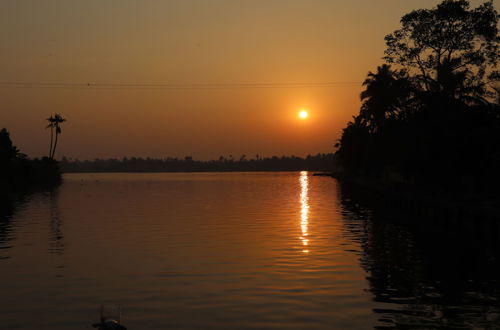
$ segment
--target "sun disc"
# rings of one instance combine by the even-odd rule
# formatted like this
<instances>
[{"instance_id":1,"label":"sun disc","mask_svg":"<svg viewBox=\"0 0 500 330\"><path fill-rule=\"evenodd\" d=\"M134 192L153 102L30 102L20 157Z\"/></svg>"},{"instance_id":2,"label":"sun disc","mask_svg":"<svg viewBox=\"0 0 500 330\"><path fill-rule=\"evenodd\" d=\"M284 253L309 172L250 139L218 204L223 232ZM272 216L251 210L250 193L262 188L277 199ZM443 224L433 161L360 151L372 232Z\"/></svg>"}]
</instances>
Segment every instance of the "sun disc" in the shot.
<instances>
[{"instance_id":1,"label":"sun disc","mask_svg":"<svg viewBox=\"0 0 500 330\"><path fill-rule=\"evenodd\" d=\"M301 110L299 113L299 118L304 119L308 118L308 116L309 116L307 111L305 110Z\"/></svg>"}]
</instances>

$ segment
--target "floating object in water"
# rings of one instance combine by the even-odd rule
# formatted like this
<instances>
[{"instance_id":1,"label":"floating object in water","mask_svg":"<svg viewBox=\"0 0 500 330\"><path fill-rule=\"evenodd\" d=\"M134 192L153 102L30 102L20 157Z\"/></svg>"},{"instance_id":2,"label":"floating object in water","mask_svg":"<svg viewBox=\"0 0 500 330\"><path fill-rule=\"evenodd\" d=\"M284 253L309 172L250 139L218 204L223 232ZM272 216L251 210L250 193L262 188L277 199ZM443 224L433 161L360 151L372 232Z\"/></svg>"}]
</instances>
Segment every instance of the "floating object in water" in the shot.
<instances>
[{"instance_id":1,"label":"floating object in water","mask_svg":"<svg viewBox=\"0 0 500 330\"><path fill-rule=\"evenodd\" d=\"M109 318L104 316L104 307L105 306L101 305L100 314L100 321L101 322L92 324L93 328L98 328L98 330L127 330L127 328L121 324L121 306L119 306L119 311L118 320L117 320L113 318Z\"/></svg>"},{"instance_id":2,"label":"floating object in water","mask_svg":"<svg viewBox=\"0 0 500 330\"><path fill-rule=\"evenodd\" d=\"M119 323L119 322L113 319L106 319L104 320L103 320L99 323L95 323L92 325L94 328L98 328L100 330L127 330L127 328Z\"/></svg>"}]
</instances>

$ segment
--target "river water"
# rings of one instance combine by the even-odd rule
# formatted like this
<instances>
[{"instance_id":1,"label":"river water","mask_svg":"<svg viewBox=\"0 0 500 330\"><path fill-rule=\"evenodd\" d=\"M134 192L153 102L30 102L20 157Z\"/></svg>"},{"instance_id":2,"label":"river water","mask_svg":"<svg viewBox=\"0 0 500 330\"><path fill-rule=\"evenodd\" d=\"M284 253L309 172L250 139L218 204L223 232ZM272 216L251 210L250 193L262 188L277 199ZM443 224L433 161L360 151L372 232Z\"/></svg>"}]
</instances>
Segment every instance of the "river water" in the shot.
<instances>
[{"instance_id":1,"label":"river water","mask_svg":"<svg viewBox=\"0 0 500 330\"><path fill-rule=\"evenodd\" d=\"M279 173L172 173L150 174L66 174L62 185L53 191L3 197L0 206L0 329L85 329L98 320L101 303L110 308L122 305L122 322L130 329L261 329L480 328L500 328L500 285L495 270L499 263L495 255L457 239L439 245L439 236L423 237L402 225L388 222L354 198L335 179L313 176L305 171Z\"/></svg>"}]
</instances>

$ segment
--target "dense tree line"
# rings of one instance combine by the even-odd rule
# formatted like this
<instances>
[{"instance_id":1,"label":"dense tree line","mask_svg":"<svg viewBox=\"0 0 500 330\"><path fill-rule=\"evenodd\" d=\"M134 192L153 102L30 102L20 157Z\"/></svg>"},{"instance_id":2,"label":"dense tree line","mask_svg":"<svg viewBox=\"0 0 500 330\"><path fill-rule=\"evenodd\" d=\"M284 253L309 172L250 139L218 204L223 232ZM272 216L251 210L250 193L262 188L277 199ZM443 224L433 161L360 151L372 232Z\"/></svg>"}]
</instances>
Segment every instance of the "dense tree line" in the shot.
<instances>
[{"instance_id":1,"label":"dense tree line","mask_svg":"<svg viewBox=\"0 0 500 330\"><path fill-rule=\"evenodd\" d=\"M338 144L337 154L346 173L396 180L407 183L435 184L452 189L474 186L474 189L498 190L500 179L500 123L498 54L498 14L490 0L475 8L471 8L467 0L445 0L434 9L415 10L401 18L401 28L386 36L385 63L369 74L363 85L365 89L361 94L362 105L359 113L344 129Z\"/></svg>"},{"instance_id":2,"label":"dense tree line","mask_svg":"<svg viewBox=\"0 0 500 330\"><path fill-rule=\"evenodd\" d=\"M15 146L13 144L8 131L4 127L0 132L0 192L22 189L29 187L43 185L50 185L58 183L61 177L57 162L46 157L41 159L30 159Z\"/></svg>"},{"instance_id":3,"label":"dense tree line","mask_svg":"<svg viewBox=\"0 0 500 330\"><path fill-rule=\"evenodd\" d=\"M104 160L100 159L82 161L63 158L60 163L61 169L65 172L199 172L222 171L278 171L319 170L330 170L335 158L335 154L319 154L312 156L310 155L304 158L294 156L270 157L256 157L248 160L244 155L237 159L233 159L233 157L219 157L219 159L206 161L196 160L189 156L182 159L176 158L155 159L153 158L138 158L134 157L119 159L108 159Z\"/></svg>"}]
</instances>

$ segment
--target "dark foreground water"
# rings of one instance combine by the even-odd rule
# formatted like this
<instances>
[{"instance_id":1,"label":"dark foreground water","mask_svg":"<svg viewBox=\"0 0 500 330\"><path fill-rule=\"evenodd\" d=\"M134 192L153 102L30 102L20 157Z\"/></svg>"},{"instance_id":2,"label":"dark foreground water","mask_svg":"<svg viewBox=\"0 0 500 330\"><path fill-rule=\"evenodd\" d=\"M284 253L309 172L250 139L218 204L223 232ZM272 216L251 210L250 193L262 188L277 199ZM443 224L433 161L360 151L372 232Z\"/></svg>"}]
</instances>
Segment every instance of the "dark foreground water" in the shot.
<instances>
[{"instance_id":1,"label":"dark foreground water","mask_svg":"<svg viewBox=\"0 0 500 330\"><path fill-rule=\"evenodd\" d=\"M364 207L333 179L309 176L307 172L284 173L156 174L66 174L64 183L56 191L19 196L3 196L0 205L0 329L84 329L99 318L99 306L121 304L123 308L122 322L130 329L306 329L433 328L500 329L500 287L496 270L497 257L459 238L443 245L439 236L423 237L402 226L383 221L368 208Z\"/></svg>"}]
</instances>

